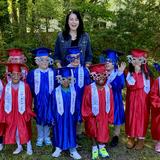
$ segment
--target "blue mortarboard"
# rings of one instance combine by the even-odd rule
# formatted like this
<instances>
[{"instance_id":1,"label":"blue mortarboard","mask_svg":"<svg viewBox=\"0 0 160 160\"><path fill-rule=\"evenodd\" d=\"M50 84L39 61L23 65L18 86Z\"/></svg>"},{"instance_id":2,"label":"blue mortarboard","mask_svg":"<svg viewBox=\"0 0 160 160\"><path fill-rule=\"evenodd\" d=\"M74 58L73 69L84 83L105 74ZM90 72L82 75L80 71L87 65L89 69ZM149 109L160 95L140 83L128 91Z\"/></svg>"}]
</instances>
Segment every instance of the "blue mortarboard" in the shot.
<instances>
[{"instance_id":1,"label":"blue mortarboard","mask_svg":"<svg viewBox=\"0 0 160 160\"><path fill-rule=\"evenodd\" d=\"M37 48L31 51L34 55L35 54L36 57L45 56L49 56L49 54L50 54L52 50L48 48L42 47L41 48Z\"/></svg>"},{"instance_id":2,"label":"blue mortarboard","mask_svg":"<svg viewBox=\"0 0 160 160\"><path fill-rule=\"evenodd\" d=\"M61 68L58 68L57 71L57 75L61 75L63 77L67 77L65 78L70 77L72 76L71 69L74 69L71 67L65 67Z\"/></svg>"},{"instance_id":3,"label":"blue mortarboard","mask_svg":"<svg viewBox=\"0 0 160 160\"><path fill-rule=\"evenodd\" d=\"M117 50L108 49L102 52L106 55L106 59L108 59L112 60L112 64L113 62L114 64L118 62L119 58L118 56L121 55L120 52L116 51Z\"/></svg>"},{"instance_id":4,"label":"blue mortarboard","mask_svg":"<svg viewBox=\"0 0 160 160\"><path fill-rule=\"evenodd\" d=\"M67 48L66 53L66 60L69 62L71 62L75 60L76 59L81 57L80 52L81 54L81 50L80 47L76 46L72 47ZM72 54L73 56L73 54L77 56L78 57L71 57Z\"/></svg>"},{"instance_id":5,"label":"blue mortarboard","mask_svg":"<svg viewBox=\"0 0 160 160\"><path fill-rule=\"evenodd\" d=\"M67 55L73 54L77 54L81 53L81 51L80 47L76 46L72 47L67 48L66 52L67 50Z\"/></svg>"},{"instance_id":6,"label":"blue mortarboard","mask_svg":"<svg viewBox=\"0 0 160 160\"><path fill-rule=\"evenodd\" d=\"M160 64L156 63L153 64L153 65L155 69L159 72L160 72Z\"/></svg>"}]
</instances>

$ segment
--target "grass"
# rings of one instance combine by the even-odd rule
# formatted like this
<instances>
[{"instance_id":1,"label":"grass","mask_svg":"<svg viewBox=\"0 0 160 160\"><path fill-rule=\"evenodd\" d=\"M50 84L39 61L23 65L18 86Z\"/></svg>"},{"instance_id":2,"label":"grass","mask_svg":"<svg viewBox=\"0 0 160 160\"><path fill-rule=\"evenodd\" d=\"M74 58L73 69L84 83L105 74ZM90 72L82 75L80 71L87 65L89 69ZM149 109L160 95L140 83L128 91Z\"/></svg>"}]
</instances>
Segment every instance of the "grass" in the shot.
<instances>
[{"instance_id":1,"label":"grass","mask_svg":"<svg viewBox=\"0 0 160 160\"><path fill-rule=\"evenodd\" d=\"M141 151L137 151L133 149L132 150L126 149L125 145L126 141L126 137L124 132L124 128L123 126L120 138L120 141L117 147L113 148L110 148L107 144L106 148L107 148L110 155L110 160L160 160L160 154L156 153L154 150L154 144L151 138L150 134L150 130L148 128L148 133L146 137L145 146L145 148ZM52 158L51 153L53 152L53 148L50 146L45 146L41 148L39 148L35 146L36 136L35 129L36 131L35 124L33 127L33 139L32 141L34 153L32 156L27 156L26 153L26 146L22 147L24 148L23 152L18 155L12 155L12 152L15 150L16 146L17 145L6 145L3 151L1 152L0 153L0 160L55 160L53 159L62 160L72 160L69 155L69 152L63 152L60 158ZM91 158L91 141L84 135L83 135L79 142L79 143L81 147L78 148L78 150L81 155L83 160L90 160ZM113 128L111 125L111 133L113 129Z\"/></svg>"}]
</instances>

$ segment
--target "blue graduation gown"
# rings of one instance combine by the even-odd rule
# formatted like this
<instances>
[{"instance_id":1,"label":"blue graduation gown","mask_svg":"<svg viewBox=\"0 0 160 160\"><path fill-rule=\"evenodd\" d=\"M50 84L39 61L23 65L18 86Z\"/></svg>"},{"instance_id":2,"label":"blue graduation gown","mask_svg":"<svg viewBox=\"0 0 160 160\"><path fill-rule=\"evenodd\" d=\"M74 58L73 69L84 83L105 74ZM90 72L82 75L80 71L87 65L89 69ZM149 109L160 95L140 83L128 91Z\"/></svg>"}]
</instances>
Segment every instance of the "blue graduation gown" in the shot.
<instances>
[{"instance_id":1,"label":"blue graduation gown","mask_svg":"<svg viewBox=\"0 0 160 160\"><path fill-rule=\"evenodd\" d=\"M78 85L78 71L79 67L76 67L73 71L74 76L76 80L75 85L74 84L76 91L77 96L76 99L76 103L77 113L76 117L78 122L81 122L82 120L81 109L82 103L82 99L84 91L84 88L85 86L90 84L91 83L90 76L89 72L87 68L83 67L84 73L84 83L83 87L80 88Z\"/></svg>"},{"instance_id":2,"label":"blue graduation gown","mask_svg":"<svg viewBox=\"0 0 160 160\"><path fill-rule=\"evenodd\" d=\"M54 114L53 121L54 121L53 132L53 145L62 149L63 150L65 150L76 147L76 112L76 107L73 116L70 112L71 94L71 92L69 88L67 89L63 89L62 87L62 95L64 108L64 112L61 116L57 111L57 104L55 96L56 94L56 88L52 95L53 101L52 105Z\"/></svg>"},{"instance_id":3,"label":"blue graduation gown","mask_svg":"<svg viewBox=\"0 0 160 160\"><path fill-rule=\"evenodd\" d=\"M122 96L122 89L124 88L125 84L125 78L123 73L120 75L117 74L115 78L110 82L110 84L112 87L113 94L114 100L114 125L119 125L124 124L125 120L124 106ZM113 71L114 73L116 72L114 71Z\"/></svg>"},{"instance_id":4,"label":"blue graduation gown","mask_svg":"<svg viewBox=\"0 0 160 160\"><path fill-rule=\"evenodd\" d=\"M39 93L36 96L34 89L35 85L34 81L35 81L34 77L34 73L35 69L29 72L27 76L27 83L29 84L32 94L34 98L34 110L36 114L36 123L39 125L50 125L50 121L48 117L50 117L52 113L51 110L49 103L50 103L51 99L51 94L49 92L49 82L48 71L44 72L40 71L40 80L41 80ZM54 75L54 83L55 81L55 72L53 69Z\"/></svg>"}]
</instances>

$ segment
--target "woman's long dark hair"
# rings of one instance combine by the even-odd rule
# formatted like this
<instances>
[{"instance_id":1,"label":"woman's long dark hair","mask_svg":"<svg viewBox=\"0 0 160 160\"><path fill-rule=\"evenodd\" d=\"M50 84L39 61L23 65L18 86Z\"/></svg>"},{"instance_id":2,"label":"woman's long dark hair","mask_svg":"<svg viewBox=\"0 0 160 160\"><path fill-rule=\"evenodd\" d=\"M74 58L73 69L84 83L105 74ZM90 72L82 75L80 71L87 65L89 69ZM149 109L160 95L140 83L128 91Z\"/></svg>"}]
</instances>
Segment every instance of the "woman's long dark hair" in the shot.
<instances>
[{"instance_id":1,"label":"woman's long dark hair","mask_svg":"<svg viewBox=\"0 0 160 160\"><path fill-rule=\"evenodd\" d=\"M142 74L143 72L147 80L148 79L150 78L148 77L153 77L153 75L151 71L150 72L149 68L147 64L142 64L141 67ZM132 75L133 72L135 72L134 65L133 67L132 63L129 63L129 71ZM145 67L145 65L146 65L146 66Z\"/></svg>"},{"instance_id":2,"label":"woman's long dark hair","mask_svg":"<svg viewBox=\"0 0 160 160\"><path fill-rule=\"evenodd\" d=\"M65 27L63 32L63 36L65 40L68 40L70 36L69 34L70 30L69 24L68 23L69 17L71 14L75 14L77 17L79 21L79 25L77 29L77 39L81 38L80 37L84 32L84 27L82 19L80 13L77 11L76 10L69 12L70 13L66 16Z\"/></svg>"}]
</instances>

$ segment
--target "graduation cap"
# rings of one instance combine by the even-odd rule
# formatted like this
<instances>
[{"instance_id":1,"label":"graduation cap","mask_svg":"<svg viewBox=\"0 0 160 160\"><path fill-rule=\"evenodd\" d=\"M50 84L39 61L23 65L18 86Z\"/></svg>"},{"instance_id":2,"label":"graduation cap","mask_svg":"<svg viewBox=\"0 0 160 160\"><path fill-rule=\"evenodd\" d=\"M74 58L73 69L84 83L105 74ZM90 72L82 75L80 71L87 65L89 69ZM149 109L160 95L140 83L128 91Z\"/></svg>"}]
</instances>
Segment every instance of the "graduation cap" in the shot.
<instances>
[{"instance_id":1,"label":"graduation cap","mask_svg":"<svg viewBox=\"0 0 160 160\"><path fill-rule=\"evenodd\" d=\"M103 51L103 54L107 55L106 56L106 60L104 61L110 61L115 64L118 62L119 58L119 56L125 55L123 54L125 53L121 52L111 49L107 49Z\"/></svg>"},{"instance_id":2,"label":"graduation cap","mask_svg":"<svg viewBox=\"0 0 160 160\"><path fill-rule=\"evenodd\" d=\"M153 65L155 69L159 72L160 72L160 64L156 63L153 64Z\"/></svg>"},{"instance_id":3,"label":"graduation cap","mask_svg":"<svg viewBox=\"0 0 160 160\"><path fill-rule=\"evenodd\" d=\"M25 63L27 60L23 53L22 49L18 48L12 48L7 50L9 56L8 61L8 62L13 63Z\"/></svg>"},{"instance_id":4,"label":"graduation cap","mask_svg":"<svg viewBox=\"0 0 160 160\"><path fill-rule=\"evenodd\" d=\"M138 57L136 58L140 57L144 57L147 58L147 51L140 49L132 49L131 51L131 55L134 57Z\"/></svg>"},{"instance_id":5,"label":"graduation cap","mask_svg":"<svg viewBox=\"0 0 160 160\"><path fill-rule=\"evenodd\" d=\"M76 46L72 47L70 47L66 49L66 57L67 61L72 62L76 59L80 58L80 55L81 51L80 47ZM76 57L72 57L71 55L76 55Z\"/></svg>"},{"instance_id":6,"label":"graduation cap","mask_svg":"<svg viewBox=\"0 0 160 160\"><path fill-rule=\"evenodd\" d=\"M106 69L105 64L93 64L95 65L91 65L89 68L90 72L102 73L106 72Z\"/></svg>"},{"instance_id":7,"label":"graduation cap","mask_svg":"<svg viewBox=\"0 0 160 160\"><path fill-rule=\"evenodd\" d=\"M23 53L22 49L18 48L12 48L7 50L9 57L20 56L24 55L23 54Z\"/></svg>"},{"instance_id":8,"label":"graduation cap","mask_svg":"<svg viewBox=\"0 0 160 160\"><path fill-rule=\"evenodd\" d=\"M36 57L47 56L49 56L52 50L50 48L40 47L42 48L37 48L31 51Z\"/></svg>"},{"instance_id":9,"label":"graduation cap","mask_svg":"<svg viewBox=\"0 0 160 160\"><path fill-rule=\"evenodd\" d=\"M72 47L67 48L66 53L67 51L67 55L76 54L82 53L81 52L81 51L80 47L76 46Z\"/></svg>"},{"instance_id":10,"label":"graduation cap","mask_svg":"<svg viewBox=\"0 0 160 160\"><path fill-rule=\"evenodd\" d=\"M16 63L5 63L6 67L7 65L8 71L8 72L12 72L10 73L15 72L21 73L20 72L23 70L20 68L26 66L24 64Z\"/></svg>"},{"instance_id":11,"label":"graduation cap","mask_svg":"<svg viewBox=\"0 0 160 160\"><path fill-rule=\"evenodd\" d=\"M61 75L61 77L67 77L65 78L70 77L72 76L71 68L72 69L74 68L71 67L61 67L63 68L58 68L57 71L57 75Z\"/></svg>"}]
</instances>

